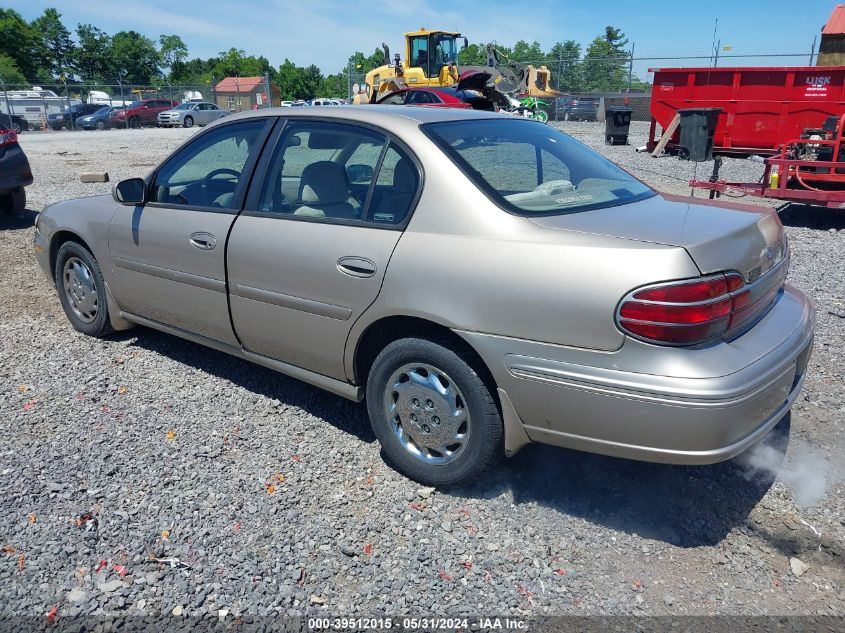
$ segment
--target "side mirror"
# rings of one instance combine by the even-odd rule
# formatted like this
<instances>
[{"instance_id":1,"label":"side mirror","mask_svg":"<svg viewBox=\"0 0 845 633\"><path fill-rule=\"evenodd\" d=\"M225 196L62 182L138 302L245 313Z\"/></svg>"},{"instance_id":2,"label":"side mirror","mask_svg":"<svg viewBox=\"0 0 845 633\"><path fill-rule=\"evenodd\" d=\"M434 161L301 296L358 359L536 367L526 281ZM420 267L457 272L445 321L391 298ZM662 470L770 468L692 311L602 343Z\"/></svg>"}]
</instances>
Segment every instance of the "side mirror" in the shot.
<instances>
[{"instance_id":1,"label":"side mirror","mask_svg":"<svg viewBox=\"0 0 845 633\"><path fill-rule=\"evenodd\" d=\"M466 49L468 46L468 40L465 36L463 39L463 44L462 49Z\"/></svg>"},{"instance_id":2,"label":"side mirror","mask_svg":"<svg viewBox=\"0 0 845 633\"><path fill-rule=\"evenodd\" d=\"M130 178L119 182L115 184L112 190L113 199L118 203L131 206L142 204L146 203L147 191L147 186L145 181L141 178Z\"/></svg>"},{"instance_id":3,"label":"side mirror","mask_svg":"<svg viewBox=\"0 0 845 633\"><path fill-rule=\"evenodd\" d=\"M371 166L362 164L354 164L347 167L347 177L351 183L367 183L371 181L373 177L373 169Z\"/></svg>"}]
</instances>

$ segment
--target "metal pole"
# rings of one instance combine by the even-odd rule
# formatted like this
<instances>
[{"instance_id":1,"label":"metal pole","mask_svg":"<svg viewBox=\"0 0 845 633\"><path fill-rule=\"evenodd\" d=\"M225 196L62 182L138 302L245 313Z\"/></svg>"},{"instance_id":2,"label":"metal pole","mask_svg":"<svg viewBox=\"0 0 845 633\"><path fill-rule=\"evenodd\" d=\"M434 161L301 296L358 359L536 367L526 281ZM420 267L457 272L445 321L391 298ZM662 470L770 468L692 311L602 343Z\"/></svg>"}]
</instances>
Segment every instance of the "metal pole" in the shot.
<instances>
[{"instance_id":1,"label":"metal pole","mask_svg":"<svg viewBox=\"0 0 845 633\"><path fill-rule=\"evenodd\" d=\"M812 42L809 60L809 64L810 66L814 65L814 57L816 46L816 42L817 40L815 35Z\"/></svg>"},{"instance_id":2,"label":"metal pole","mask_svg":"<svg viewBox=\"0 0 845 633\"><path fill-rule=\"evenodd\" d=\"M721 40L719 39L717 43L715 53L715 57L713 65L714 68L718 66L719 49L721 48Z\"/></svg>"},{"instance_id":3,"label":"metal pole","mask_svg":"<svg viewBox=\"0 0 845 633\"><path fill-rule=\"evenodd\" d=\"M633 63L635 48L635 43L632 43L632 46L629 61L629 69L627 87L629 91L632 83L632 75Z\"/></svg>"},{"instance_id":4,"label":"metal pole","mask_svg":"<svg viewBox=\"0 0 845 633\"><path fill-rule=\"evenodd\" d=\"M9 116L10 120L10 126L11 124L11 119L13 112L12 113L10 102L4 81L0 77L0 85L3 91L5 99L7 112Z\"/></svg>"},{"instance_id":5,"label":"metal pole","mask_svg":"<svg viewBox=\"0 0 845 633\"><path fill-rule=\"evenodd\" d=\"M67 86L66 79L62 78L62 83L63 83L66 95L66 99L68 106L68 117L70 122L69 129L75 130L75 127L73 119L73 113L71 110L71 105L68 88Z\"/></svg>"},{"instance_id":6,"label":"metal pole","mask_svg":"<svg viewBox=\"0 0 845 633\"><path fill-rule=\"evenodd\" d=\"M716 47L716 40L718 25L718 18L716 18L714 25L713 40L711 46L711 65L712 63L713 55L715 51Z\"/></svg>"},{"instance_id":7,"label":"metal pole","mask_svg":"<svg viewBox=\"0 0 845 633\"><path fill-rule=\"evenodd\" d=\"M273 106L272 101L272 95L270 81L268 72L265 72L264 76L264 80L267 96L267 103L266 107L270 108Z\"/></svg>"},{"instance_id":8,"label":"metal pole","mask_svg":"<svg viewBox=\"0 0 845 633\"><path fill-rule=\"evenodd\" d=\"M123 83L119 78L118 81L120 87L121 97L121 101L124 111L124 116L125 126L127 130L129 126L128 123L128 117L126 112L126 107L124 94Z\"/></svg>"}]
</instances>

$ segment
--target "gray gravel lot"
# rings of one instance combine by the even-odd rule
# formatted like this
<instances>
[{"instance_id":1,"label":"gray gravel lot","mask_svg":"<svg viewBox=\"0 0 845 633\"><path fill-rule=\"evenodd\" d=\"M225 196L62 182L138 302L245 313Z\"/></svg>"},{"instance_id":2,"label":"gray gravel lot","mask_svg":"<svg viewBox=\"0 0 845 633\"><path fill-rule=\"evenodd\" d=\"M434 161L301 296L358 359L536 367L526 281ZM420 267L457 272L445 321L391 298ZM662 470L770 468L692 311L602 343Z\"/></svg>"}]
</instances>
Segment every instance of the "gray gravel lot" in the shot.
<instances>
[{"instance_id":1,"label":"gray gravel lot","mask_svg":"<svg viewBox=\"0 0 845 633\"><path fill-rule=\"evenodd\" d=\"M787 464L777 480L740 462L692 468L651 465L531 445L471 489L446 493L424 490L384 465L362 408L270 371L142 327L100 342L77 333L68 325L54 292L33 259L31 245L34 217L48 202L107 191L109 186L78 183L80 172L108 170L113 180L144 174L195 130L146 129L103 132L24 134L21 139L35 175L26 213L0 219L0 484L0 616L43 616L56 606L59 617L101 613L194 615L215 618L220 614L445 614L845 614L845 486L842 479L845 411L845 213L796 206L782 212L793 253L790 281L809 294L818 311L817 337L805 389L794 409ZM633 147L605 147L602 124L570 123L563 128L663 191L687 195L694 164L633 153ZM813 507L796 506L795 492L818 483L822 473L828 482L823 498ZM729 159L724 177L756 180L762 165ZM631 144L643 145L647 126L635 123ZM707 176L711 165L702 164L697 174Z\"/></svg>"}]
</instances>

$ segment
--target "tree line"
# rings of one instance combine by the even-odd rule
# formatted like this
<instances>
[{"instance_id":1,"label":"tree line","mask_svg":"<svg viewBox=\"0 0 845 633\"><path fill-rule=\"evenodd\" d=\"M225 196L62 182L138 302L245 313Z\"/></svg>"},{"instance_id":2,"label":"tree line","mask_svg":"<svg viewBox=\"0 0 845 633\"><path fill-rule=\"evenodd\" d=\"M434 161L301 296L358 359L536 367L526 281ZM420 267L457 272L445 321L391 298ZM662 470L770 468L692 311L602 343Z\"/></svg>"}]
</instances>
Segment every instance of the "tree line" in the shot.
<instances>
[{"instance_id":1,"label":"tree line","mask_svg":"<svg viewBox=\"0 0 845 633\"><path fill-rule=\"evenodd\" d=\"M344 69L336 74L324 74L317 65L298 66L286 58L280 66L274 67L265 56L248 55L243 49L231 48L207 59L189 57L189 49L178 35L162 33L156 41L133 30L110 34L92 24L77 24L73 34L63 22L61 14L54 8L48 8L37 18L28 23L16 10L0 8L0 78L7 84L23 85L34 82L48 85L89 83L112 84L116 82L136 84L208 87L227 76L268 76L279 88L283 99L309 99L318 96L346 96L350 83L361 82L364 74L384 63L384 53L377 47L370 56L357 51L350 56ZM571 40L556 43L545 52L537 41L530 43L520 40L512 47L498 46L499 50L511 59L536 64L546 64L552 72L554 86L567 91L614 90L627 86L629 53L625 50L627 39L619 29L610 26L583 51L580 44ZM484 45L471 44L460 52L459 65L485 65L487 60Z\"/></svg>"}]
</instances>

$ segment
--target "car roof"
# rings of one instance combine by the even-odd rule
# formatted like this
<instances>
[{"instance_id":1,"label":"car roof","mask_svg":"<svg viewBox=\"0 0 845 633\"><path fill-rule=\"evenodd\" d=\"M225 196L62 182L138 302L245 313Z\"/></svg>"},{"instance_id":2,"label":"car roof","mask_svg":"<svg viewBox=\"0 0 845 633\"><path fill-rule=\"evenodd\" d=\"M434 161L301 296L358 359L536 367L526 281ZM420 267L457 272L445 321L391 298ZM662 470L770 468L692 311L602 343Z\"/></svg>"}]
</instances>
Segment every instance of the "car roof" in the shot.
<instances>
[{"instance_id":1,"label":"car roof","mask_svg":"<svg viewBox=\"0 0 845 633\"><path fill-rule=\"evenodd\" d=\"M389 127L393 124L412 122L420 124L462 120L485 119L505 120L505 116L494 112L455 108L434 108L407 106L366 104L368 105L342 105L316 113L312 110L293 111L288 108L268 108L238 113L220 120L228 121L273 115L288 118L335 118L346 121L368 123Z\"/></svg>"}]
</instances>

